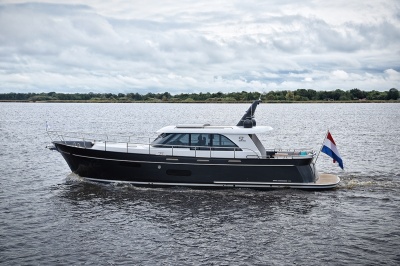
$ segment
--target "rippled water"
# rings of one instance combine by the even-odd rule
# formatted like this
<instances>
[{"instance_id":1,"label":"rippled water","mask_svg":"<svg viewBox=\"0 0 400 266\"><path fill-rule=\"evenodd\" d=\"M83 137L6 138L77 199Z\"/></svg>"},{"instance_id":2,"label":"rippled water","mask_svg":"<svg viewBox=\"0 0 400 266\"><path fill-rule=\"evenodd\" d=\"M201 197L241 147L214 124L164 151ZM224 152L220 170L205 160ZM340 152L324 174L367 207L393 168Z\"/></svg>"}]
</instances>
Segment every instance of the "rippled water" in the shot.
<instances>
[{"instance_id":1,"label":"rippled water","mask_svg":"<svg viewBox=\"0 0 400 266\"><path fill-rule=\"evenodd\" d=\"M398 265L400 261L400 168L399 160L400 104L261 104L256 111L257 124L271 125L275 130L261 137L266 147L318 149L328 127L335 139L347 170L343 172L326 156L321 153L317 165L321 171L337 174L343 179L338 189L326 191L307 191L288 189L262 191L246 189L202 190L183 188L139 188L123 185L103 185L86 182L71 172L59 153L44 149L50 141L45 133L45 120L54 129L106 132L147 136L165 125L183 123L235 124L247 108L248 104L84 104L0 103L0 264L5 265L55 265L59 264L138 265L353 265Z\"/></svg>"}]
</instances>

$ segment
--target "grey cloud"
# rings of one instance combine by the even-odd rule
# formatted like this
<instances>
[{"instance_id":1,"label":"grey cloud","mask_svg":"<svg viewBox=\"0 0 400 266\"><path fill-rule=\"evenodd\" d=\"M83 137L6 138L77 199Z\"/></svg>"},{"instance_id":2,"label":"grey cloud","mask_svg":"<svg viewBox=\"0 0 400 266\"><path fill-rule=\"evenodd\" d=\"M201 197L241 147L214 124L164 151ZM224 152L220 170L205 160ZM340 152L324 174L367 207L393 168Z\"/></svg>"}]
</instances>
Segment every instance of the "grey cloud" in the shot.
<instances>
[{"instance_id":1,"label":"grey cloud","mask_svg":"<svg viewBox=\"0 0 400 266\"><path fill-rule=\"evenodd\" d=\"M276 2L262 3L258 1L255 9L255 2L231 2L223 8L200 10L192 9L189 1L184 9L172 6L173 12L164 14L155 8L147 16L133 17L126 14L120 18L114 13L110 16L98 12L98 6L59 4L0 4L0 92L18 89L56 87L66 91L83 90L102 91L142 89L146 90L180 92L191 90L202 91L219 90L224 91L245 89L250 90L287 89L307 86L316 89L336 89L338 85L345 89L354 87L353 81L359 79L365 89L386 89L399 83L397 74L388 76L386 70L399 71L399 49L400 37L398 16L388 14L388 19L346 22L334 24L322 18L299 13L287 15L282 8L295 10L298 5L288 0L283 5ZM348 79L338 79L331 73L347 73ZM375 83L368 83L369 79L380 80ZM318 9L318 5L311 0L311 5Z\"/></svg>"}]
</instances>

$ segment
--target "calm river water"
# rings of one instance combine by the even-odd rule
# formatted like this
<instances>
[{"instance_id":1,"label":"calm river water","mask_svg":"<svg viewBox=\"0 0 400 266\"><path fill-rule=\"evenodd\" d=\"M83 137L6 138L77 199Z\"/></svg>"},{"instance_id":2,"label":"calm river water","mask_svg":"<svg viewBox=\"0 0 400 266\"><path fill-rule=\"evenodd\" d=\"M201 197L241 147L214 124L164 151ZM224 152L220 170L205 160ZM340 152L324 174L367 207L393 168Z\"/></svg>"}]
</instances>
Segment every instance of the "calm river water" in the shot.
<instances>
[{"instance_id":1,"label":"calm river water","mask_svg":"<svg viewBox=\"0 0 400 266\"><path fill-rule=\"evenodd\" d=\"M320 155L317 165L320 171L341 175L342 181L337 189L326 191L307 191L288 189L261 191L247 189L201 190L182 188L139 188L123 185L104 185L86 182L71 172L59 153L44 149L50 140L45 133L46 120L52 129L103 132L147 136L166 125L188 123L236 124L249 105L245 104L126 104L0 103L0 265L11 265L216 265L400 265L400 104L261 104L256 111L257 124L273 126L273 132L260 136L267 148L312 148L318 150L329 127L344 161L345 171L341 171L325 154Z\"/></svg>"}]
</instances>

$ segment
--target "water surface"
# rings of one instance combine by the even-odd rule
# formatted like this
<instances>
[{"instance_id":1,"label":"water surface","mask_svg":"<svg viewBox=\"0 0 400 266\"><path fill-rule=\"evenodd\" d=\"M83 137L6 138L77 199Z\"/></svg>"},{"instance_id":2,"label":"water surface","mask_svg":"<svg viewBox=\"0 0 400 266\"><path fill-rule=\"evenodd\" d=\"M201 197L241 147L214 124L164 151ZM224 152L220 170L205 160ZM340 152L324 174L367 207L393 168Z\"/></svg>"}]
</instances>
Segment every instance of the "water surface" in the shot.
<instances>
[{"instance_id":1,"label":"water surface","mask_svg":"<svg viewBox=\"0 0 400 266\"><path fill-rule=\"evenodd\" d=\"M275 131L259 136L267 148L308 148L319 149L328 127L332 133L345 164L344 173L326 155L320 154L317 165L321 171L340 175L343 180L337 189L326 191L307 191L288 189L261 191L247 189L201 190L182 188L140 188L124 185L103 185L86 182L71 172L59 153L44 149L50 141L45 132L46 120L52 129L121 133L139 136L150 136L161 127L172 124L192 123L235 124L247 109L248 104L141 104L19 103L0 103L0 251L0 264L5 265L74 265L87 264L110 265L318 265L398 265L400 242L400 167L399 160L400 104L261 104L256 111L257 125L271 125Z\"/></svg>"}]
</instances>

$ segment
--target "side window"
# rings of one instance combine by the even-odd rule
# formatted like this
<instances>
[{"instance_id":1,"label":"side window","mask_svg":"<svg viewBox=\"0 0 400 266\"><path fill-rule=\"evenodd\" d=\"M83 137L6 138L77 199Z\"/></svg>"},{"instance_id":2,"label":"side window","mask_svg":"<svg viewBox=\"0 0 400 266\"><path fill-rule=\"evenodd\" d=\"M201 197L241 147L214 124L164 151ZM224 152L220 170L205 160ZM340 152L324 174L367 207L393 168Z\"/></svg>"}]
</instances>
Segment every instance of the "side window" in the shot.
<instances>
[{"instance_id":1,"label":"side window","mask_svg":"<svg viewBox=\"0 0 400 266\"><path fill-rule=\"evenodd\" d=\"M159 144L163 144L168 141L169 138L171 138L172 134L163 133L161 134L154 140L152 144L154 145Z\"/></svg>"},{"instance_id":2,"label":"side window","mask_svg":"<svg viewBox=\"0 0 400 266\"><path fill-rule=\"evenodd\" d=\"M189 134L175 134L171 136L164 144L169 145L184 145L188 146L189 144Z\"/></svg>"},{"instance_id":3,"label":"side window","mask_svg":"<svg viewBox=\"0 0 400 266\"><path fill-rule=\"evenodd\" d=\"M218 147L237 147L237 145L233 143L233 142L226 137L222 135L220 135L214 134L213 142L213 146Z\"/></svg>"},{"instance_id":4,"label":"side window","mask_svg":"<svg viewBox=\"0 0 400 266\"><path fill-rule=\"evenodd\" d=\"M190 134L181 134L181 138L179 140L182 144L183 145L189 146L190 144Z\"/></svg>"},{"instance_id":5,"label":"side window","mask_svg":"<svg viewBox=\"0 0 400 266\"><path fill-rule=\"evenodd\" d=\"M199 147L203 146L207 146L208 142L207 143L208 135L209 134L199 134L195 133L197 134L191 134L191 146L199 146Z\"/></svg>"},{"instance_id":6,"label":"side window","mask_svg":"<svg viewBox=\"0 0 400 266\"><path fill-rule=\"evenodd\" d=\"M177 134L169 133L167 134L161 134L158 138L153 141L153 145L161 147L165 147L165 148L173 146L183 146L200 147L205 147L202 149L210 149L210 145L214 149L232 150L226 148L235 148L237 151L238 146L228 138L222 135L218 134L205 134L197 133L189 134L179 133Z\"/></svg>"},{"instance_id":7,"label":"side window","mask_svg":"<svg viewBox=\"0 0 400 266\"><path fill-rule=\"evenodd\" d=\"M212 134L206 134L205 137L205 146L211 146L212 144Z\"/></svg>"}]
</instances>

